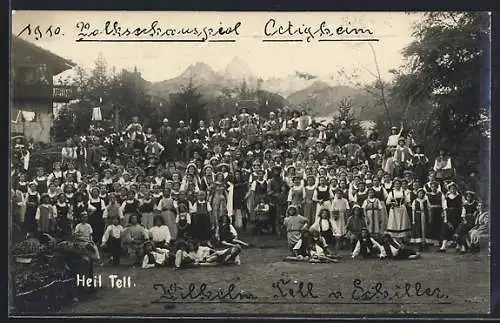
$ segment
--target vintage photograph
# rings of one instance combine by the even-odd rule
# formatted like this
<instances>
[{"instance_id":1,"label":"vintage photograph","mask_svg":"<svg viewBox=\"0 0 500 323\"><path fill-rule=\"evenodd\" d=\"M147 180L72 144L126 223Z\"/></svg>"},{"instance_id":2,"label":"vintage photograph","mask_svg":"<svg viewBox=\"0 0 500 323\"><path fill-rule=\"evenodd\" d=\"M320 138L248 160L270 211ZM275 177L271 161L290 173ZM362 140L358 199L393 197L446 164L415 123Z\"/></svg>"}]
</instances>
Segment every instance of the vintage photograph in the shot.
<instances>
[{"instance_id":1,"label":"vintage photograph","mask_svg":"<svg viewBox=\"0 0 500 323\"><path fill-rule=\"evenodd\" d=\"M489 12L250 12L12 11L10 120L9 311L11 316L214 316L415 315L488 314L490 310L490 43L491 33Z\"/></svg>"}]
</instances>

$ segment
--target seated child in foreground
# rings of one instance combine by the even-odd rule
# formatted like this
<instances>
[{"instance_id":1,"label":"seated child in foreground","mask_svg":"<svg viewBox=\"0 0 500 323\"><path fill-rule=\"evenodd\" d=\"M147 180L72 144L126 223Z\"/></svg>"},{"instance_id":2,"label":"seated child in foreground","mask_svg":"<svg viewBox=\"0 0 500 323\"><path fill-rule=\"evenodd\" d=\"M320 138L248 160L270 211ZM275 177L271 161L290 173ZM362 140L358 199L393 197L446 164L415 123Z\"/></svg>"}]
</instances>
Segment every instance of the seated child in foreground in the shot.
<instances>
[{"instance_id":1,"label":"seated child in foreground","mask_svg":"<svg viewBox=\"0 0 500 323\"><path fill-rule=\"evenodd\" d=\"M319 231L314 229L311 231L304 231L300 240L296 244L293 248L294 256L289 256L284 259L286 260L293 261L297 260L299 261L322 262L337 262L336 257L332 256L328 250L328 246L324 238L320 235Z\"/></svg>"},{"instance_id":2,"label":"seated child in foreground","mask_svg":"<svg viewBox=\"0 0 500 323\"><path fill-rule=\"evenodd\" d=\"M296 245L301 239L302 232L307 229L308 219L298 214L297 206L290 205L286 212L286 216L283 222L283 224L287 233L287 237L288 245L290 253L290 256L296 256L294 249Z\"/></svg>"},{"instance_id":3,"label":"seated child in foreground","mask_svg":"<svg viewBox=\"0 0 500 323\"><path fill-rule=\"evenodd\" d=\"M385 252L389 259L402 260L409 260L416 259L420 258L420 254L414 250L406 247L401 243L394 238L389 234L385 233L382 238L382 247L384 248Z\"/></svg>"},{"instance_id":4,"label":"seated child in foreground","mask_svg":"<svg viewBox=\"0 0 500 323\"><path fill-rule=\"evenodd\" d=\"M159 248L155 247L154 243L151 241L146 241L143 246L144 252L144 257L142 263L142 268L151 268L167 266L169 263L169 254L170 254L168 249Z\"/></svg>"},{"instance_id":5,"label":"seated child in foreground","mask_svg":"<svg viewBox=\"0 0 500 323\"><path fill-rule=\"evenodd\" d=\"M378 257L384 260L387 256L385 250L375 239L371 237L367 229L363 228L356 242L354 250L352 254L353 259L360 255L364 258L373 258Z\"/></svg>"},{"instance_id":6,"label":"seated child in foreground","mask_svg":"<svg viewBox=\"0 0 500 323\"><path fill-rule=\"evenodd\" d=\"M248 247L249 245L245 242L238 239L238 235L236 230L232 224L230 223L230 219L228 215L223 215L221 218L221 225L219 229L219 233L221 244L227 246L232 247L237 246Z\"/></svg>"},{"instance_id":7,"label":"seated child in foreground","mask_svg":"<svg viewBox=\"0 0 500 323\"><path fill-rule=\"evenodd\" d=\"M235 246L218 250L205 246L201 246L198 242L194 241L185 242L181 240L176 244L175 261L175 267L178 269L187 267L209 265L221 265L233 263L239 265L240 263L239 255L241 252L241 247Z\"/></svg>"}]
</instances>

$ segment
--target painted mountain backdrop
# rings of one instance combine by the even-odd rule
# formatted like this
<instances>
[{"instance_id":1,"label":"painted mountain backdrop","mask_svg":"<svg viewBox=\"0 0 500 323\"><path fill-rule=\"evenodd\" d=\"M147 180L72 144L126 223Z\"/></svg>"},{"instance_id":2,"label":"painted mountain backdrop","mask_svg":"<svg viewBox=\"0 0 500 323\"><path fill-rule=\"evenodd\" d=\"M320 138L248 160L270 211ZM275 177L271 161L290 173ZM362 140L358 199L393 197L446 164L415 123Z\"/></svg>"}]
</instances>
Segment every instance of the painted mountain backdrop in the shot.
<instances>
[{"instance_id":1,"label":"painted mountain backdrop","mask_svg":"<svg viewBox=\"0 0 500 323\"><path fill-rule=\"evenodd\" d=\"M185 71L178 76L161 82L149 83L150 94L168 99L171 93L177 92L191 80L207 100L216 99L220 96L229 93L236 88L240 88L244 83L248 90L275 96L282 97L282 102L292 107L302 107L319 116L329 116L335 113L338 103L345 98L350 98L353 104L353 111L355 115L364 119L371 119L377 112L372 109L375 105L375 99L362 89L335 84L331 80L323 80L314 75L297 71L287 77L264 80L258 77L246 63L240 57L235 57L228 64L226 68L220 71L216 71L206 63L198 62L187 67Z\"/></svg>"}]
</instances>

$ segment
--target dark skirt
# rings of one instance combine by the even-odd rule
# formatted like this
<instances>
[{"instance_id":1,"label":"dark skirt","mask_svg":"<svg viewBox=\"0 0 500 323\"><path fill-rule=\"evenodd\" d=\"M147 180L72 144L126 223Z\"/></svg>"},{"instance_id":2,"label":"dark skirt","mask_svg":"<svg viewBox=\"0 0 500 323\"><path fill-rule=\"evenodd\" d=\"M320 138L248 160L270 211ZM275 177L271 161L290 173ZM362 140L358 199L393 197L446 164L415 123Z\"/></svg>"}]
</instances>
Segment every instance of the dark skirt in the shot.
<instances>
[{"instance_id":1,"label":"dark skirt","mask_svg":"<svg viewBox=\"0 0 500 323\"><path fill-rule=\"evenodd\" d=\"M210 219L208 214L194 214L192 218L192 222L191 226L193 238L198 240L201 241L206 241L210 240L211 236L211 232Z\"/></svg>"}]
</instances>

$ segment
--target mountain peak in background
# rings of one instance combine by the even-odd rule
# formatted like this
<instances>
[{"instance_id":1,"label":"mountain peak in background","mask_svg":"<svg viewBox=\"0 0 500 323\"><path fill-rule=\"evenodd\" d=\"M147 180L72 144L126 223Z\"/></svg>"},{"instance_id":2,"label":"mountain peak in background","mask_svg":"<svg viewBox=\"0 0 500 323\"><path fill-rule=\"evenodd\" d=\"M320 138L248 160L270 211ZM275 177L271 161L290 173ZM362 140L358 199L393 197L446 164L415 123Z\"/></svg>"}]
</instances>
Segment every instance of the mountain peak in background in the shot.
<instances>
[{"instance_id":1,"label":"mountain peak in background","mask_svg":"<svg viewBox=\"0 0 500 323\"><path fill-rule=\"evenodd\" d=\"M221 73L225 78L235 80L252 80L257 79L257 77L252 70L244 60L237 56L230 61L222 73Z\"/></svg>"}]
</instances>

